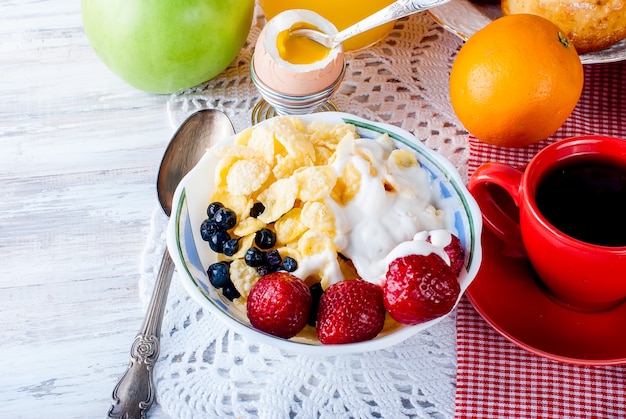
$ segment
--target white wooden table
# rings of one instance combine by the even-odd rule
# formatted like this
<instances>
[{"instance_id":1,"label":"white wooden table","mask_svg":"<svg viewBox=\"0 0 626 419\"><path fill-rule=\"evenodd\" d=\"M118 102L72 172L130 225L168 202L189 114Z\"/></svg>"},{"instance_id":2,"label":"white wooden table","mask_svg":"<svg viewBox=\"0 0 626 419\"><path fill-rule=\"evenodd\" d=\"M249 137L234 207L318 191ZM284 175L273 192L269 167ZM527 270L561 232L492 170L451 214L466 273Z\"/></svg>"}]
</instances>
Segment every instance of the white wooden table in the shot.
<instances>
[{"instance_id":1,"label":"white wooden table","mask_svg":"<svg viewBox=\"0 0 626 419\"><path fill-rule=\"evenodd\" d=\"M131 342L144 317L137 290L140 256L147 236L151 215L157 206L155 185L156 173L165 146L173 132L167 120L165 104L169 96L146 94L128 86L103 65L89 45L83 30L78 0L0 0L0 418L73 418L104 417L110 405L110 394L127 361ZM165 417L156 409L150 417Z\"/></svg>"}]
</instances>

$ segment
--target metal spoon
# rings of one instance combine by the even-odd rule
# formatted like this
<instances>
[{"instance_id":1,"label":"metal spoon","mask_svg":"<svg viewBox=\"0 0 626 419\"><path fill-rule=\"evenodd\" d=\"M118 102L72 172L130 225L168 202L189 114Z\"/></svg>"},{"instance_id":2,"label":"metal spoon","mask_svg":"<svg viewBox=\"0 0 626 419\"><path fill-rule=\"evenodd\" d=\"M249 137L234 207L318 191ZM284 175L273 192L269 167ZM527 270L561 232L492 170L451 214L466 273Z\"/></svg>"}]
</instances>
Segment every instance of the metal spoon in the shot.
<instances>
[{"instance_id":1,"label":"metal spoon","mask_svg":"<svg viewBox=\"0 0 626 419\"><path fill-rule=\"evenodd\" d=\"M113 390L111 407L108 413L109 418L137 419L146 417L146 413L153 404L155 396L153 374L153 368L158 358L160 349L160 333L167 295L174 269L173 262L166 248L164 253L144 321L131 347L130 362L125 372ZM204 154L207 148L217 141L234 134L232 123L225 114L217 110L206 109L198 111L187 118L173 136L165 151L158 173L157 190L159 201L165 213L169 217L171 213L173 196L176 188L183 177L191 170Z\"/></svg>"},{"instance_id":2,"label":"metal spoon","mask_svg":"<svg viewBox=\"0 0 626 419\"><path fill-rule=\"evenodd\" d=\"M448 2L449 0L399 0L332 36L314 29L301 28L290 31L291 36L300 36L308 38L330 49L333 49L348 39L381 25L415 13L435 7Z\"/></svg>"}]
</instances>

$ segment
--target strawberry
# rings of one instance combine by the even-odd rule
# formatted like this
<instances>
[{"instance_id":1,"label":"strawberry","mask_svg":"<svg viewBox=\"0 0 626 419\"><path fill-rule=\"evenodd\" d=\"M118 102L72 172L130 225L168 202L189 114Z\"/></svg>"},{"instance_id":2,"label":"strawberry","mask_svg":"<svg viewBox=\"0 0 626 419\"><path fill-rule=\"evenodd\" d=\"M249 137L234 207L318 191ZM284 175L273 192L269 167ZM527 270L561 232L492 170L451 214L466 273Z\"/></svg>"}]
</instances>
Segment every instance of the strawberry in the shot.
<instances>
[{"instance_id":1,"label":"strawberry","mask_svg":"<svg viewBox=\"0 0 626 419\"><path fill-rule=\"evenodd\" d=\"M299 333L306 325L312 301L311 293L303 281L291 274L283 271L266 274L258 280L249 293L247 303L247 314L252 326L262 331L275 336L287 339L292 337Z\"/></svg>"},{"instance_id":2,"label":"strawberry","mask_svg":"<svg viewBox=\"0 0 626 419\"><path fill-rule=\"evenodd\" d=\"M450 259L450 265L457 276L460 274L464 266L465 253L461 243L458 237L451 233L451 242L443 249L448 255ZM431 243L431 237L429 236L426 241Z\"/></svg>"},{"instance_id":3,"label":"strawberry","mask_svg":"<svg viewBox=\"0 0 626 419\"><path fill-rule=\"evenodd\" d=\"M320 300L317 322L317 332L320 342L324 344L339 344L359 342L374 338L383 329L385 318L385 312L381 287L360 279L352 279L333 284L325 291Z\"/></svg>"},{"instance_id":4,"label":"strawberry","mask_svg":"<svg viewBox=\"0 0 626 419\"><path fill-rule=\"evenodd\" d=\"M465 258L465 253L461 243L458 237L452 234L451 237L451 243L444 247L444 250L448 255L450 259L450 265L453 271L458 276L461 272L464 266Z\"/></svg>"},{"instance_id":5,"label":"strawberry","mask_svg":"<svg viewBox=\"0 0 626 419\"><path fill-rule=\"evenodd\" d=\"M460 292L460 287L455 274L450 266L438 255L432 253L426 256L422 255L412 255L395 259L389 266L383 288L383 298L385 307L393 319L401 323L412 325L422 323L442 316L452 309Z\"/></svg>"}]
</instances>

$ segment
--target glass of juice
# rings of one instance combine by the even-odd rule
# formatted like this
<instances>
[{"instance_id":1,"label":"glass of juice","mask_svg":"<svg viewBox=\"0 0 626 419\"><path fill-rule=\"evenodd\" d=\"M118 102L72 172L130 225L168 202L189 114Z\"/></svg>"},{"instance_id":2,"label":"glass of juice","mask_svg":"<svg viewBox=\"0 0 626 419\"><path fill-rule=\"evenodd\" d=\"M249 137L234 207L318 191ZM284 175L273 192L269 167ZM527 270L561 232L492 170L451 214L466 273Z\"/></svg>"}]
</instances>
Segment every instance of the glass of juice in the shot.
<instances>
[{"instance_id":1,"label":"glass of juice","mask_svg":"<svg viewBox=\"0 0 626 419\"><path fill-rule=\"evenodd\" d=\"M268 20L285 10L292 9L307 9L318 13L333 23L339 31L344 29L391 4L395 0L370 0L366 1L346 0L258 0ZM390 22L370 30L346 41L343 46L345 51L355 50L363 48L373 44L386 36L393 29L394 22Z\"/></svg>"}]
</instances>

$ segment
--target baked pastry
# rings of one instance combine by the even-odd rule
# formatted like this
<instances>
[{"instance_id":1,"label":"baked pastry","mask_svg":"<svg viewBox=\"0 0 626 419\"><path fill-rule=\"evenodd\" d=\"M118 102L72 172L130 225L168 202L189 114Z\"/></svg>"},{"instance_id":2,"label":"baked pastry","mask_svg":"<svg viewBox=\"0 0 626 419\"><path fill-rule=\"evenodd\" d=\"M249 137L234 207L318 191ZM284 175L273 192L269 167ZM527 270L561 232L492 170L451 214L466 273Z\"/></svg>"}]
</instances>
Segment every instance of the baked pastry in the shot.
<instances>
[{"instance_id":1,"label":"baked pastry","mask_svg":"<svg viewBox=\"0 0 626 419\"><path fill-rule=\"evenodd\" d=\"M626 0L574 0L570 1L556 0L501 0L501 7L503 15L526 13L539 15L550 20L558 26L573 43L578 53L585 53L604 49L626 38Z\"/></svg>"}]
</instances>

